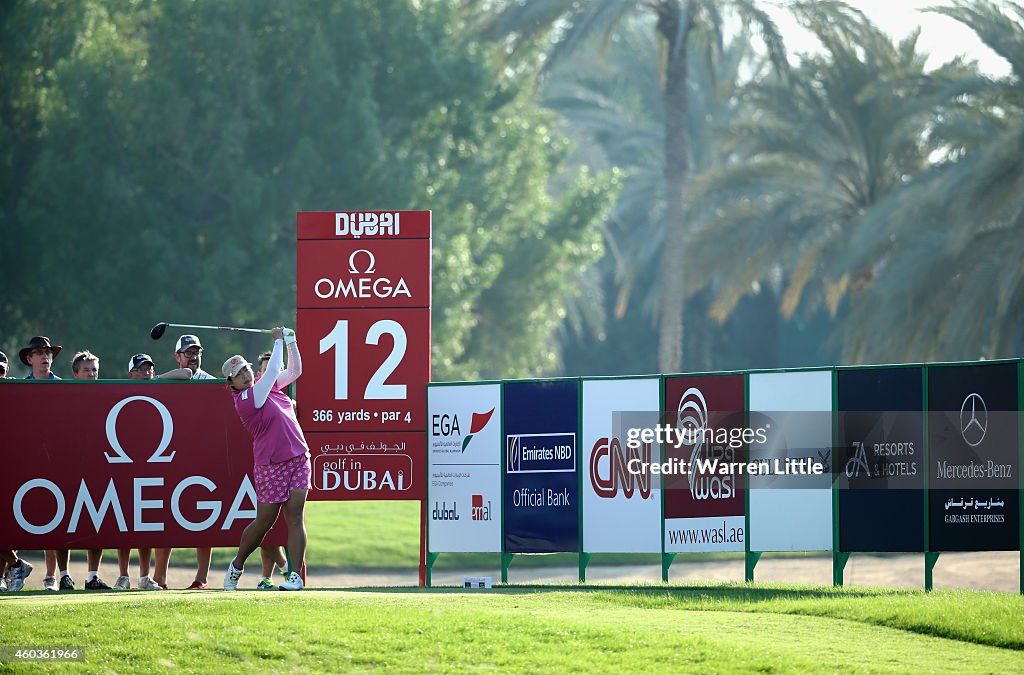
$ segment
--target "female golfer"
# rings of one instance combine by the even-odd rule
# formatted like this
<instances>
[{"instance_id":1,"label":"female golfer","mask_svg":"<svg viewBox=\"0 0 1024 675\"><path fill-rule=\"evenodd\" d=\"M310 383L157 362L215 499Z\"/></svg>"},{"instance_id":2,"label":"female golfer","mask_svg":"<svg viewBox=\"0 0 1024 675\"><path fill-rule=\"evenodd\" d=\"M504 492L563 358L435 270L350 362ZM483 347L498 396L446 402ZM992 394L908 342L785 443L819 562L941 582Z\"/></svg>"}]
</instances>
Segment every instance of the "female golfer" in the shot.
<instances>
[{"instance_id":1,"label":"female golfer","mask_svg":"<svg viewBox=\"0 0 1024 675\"><path fill-rule=\"evenodd\" d=\"M225 575L224 590L236 590L247 558L258 547L277 518L283 504L288 531L288 549L292 561L303 561L306 545L306 536L303 513L311 475L309 450L294 412L291 400L282 389L297 379L301 373L301 362L294 331L278 326L271 331L275 342L265 376L255 379L252 367L241 355L233 356L223 364L222 372L231 387L235 407L243 425L253 435L254 479L257 502L256 518L244 529L238 550ZM304 584L299 573L292 567L280 589L285 590L301 590ZM288 368L281 371L283 344L287 344Z\"/></svg>"}]
</instances>

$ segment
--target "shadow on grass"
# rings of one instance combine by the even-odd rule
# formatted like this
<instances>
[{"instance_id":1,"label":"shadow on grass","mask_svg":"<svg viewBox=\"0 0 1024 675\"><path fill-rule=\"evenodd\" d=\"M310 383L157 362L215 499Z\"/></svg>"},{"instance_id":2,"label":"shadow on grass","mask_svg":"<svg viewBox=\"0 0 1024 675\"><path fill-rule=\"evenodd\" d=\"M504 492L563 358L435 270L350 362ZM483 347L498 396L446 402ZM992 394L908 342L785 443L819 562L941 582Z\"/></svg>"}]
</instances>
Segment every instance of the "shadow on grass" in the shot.
<instances>
[{"instance_id":1,"label":"shadow on grass","mask_svg":"<svg viewBox=\"0 0 1024 675\"><path fill-rule=\"evenodd\" d=\"M715 584L687 585L649 585L645 584L629 585L587 585L507 584L488 589L467 589L459 587L397 587L319 588L315 590L334 590L344 592L372 592L402 594L494 594L507 595L549 593L605 594L639 596L662 599L671 598L682 600L709 600L744 603L790 600L838 598L888 597L894 595L924 595L923 591L911 589L890 589L810 587L805 588L779 585Z\"/></svg>"}]
</instances>

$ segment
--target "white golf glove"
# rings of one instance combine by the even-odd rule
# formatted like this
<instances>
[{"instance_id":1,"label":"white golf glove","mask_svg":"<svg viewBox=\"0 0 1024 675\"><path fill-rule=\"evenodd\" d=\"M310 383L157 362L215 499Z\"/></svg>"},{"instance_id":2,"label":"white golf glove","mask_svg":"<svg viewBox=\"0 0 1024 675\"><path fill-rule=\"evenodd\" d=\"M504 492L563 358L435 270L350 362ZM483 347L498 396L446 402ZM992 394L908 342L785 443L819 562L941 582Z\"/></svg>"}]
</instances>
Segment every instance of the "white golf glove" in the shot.
<instances>
[{"instance_id":1,"label":"white golf glove","mask_svg":"<svg viewBox=\"0 0 1024 675\"><path fill-rule=\"evenodd\" d=\"M294 330L289 328L283 328L283 334L286 344L291 344L296 342L296 335Z\"/></svg>"}]
</instances>

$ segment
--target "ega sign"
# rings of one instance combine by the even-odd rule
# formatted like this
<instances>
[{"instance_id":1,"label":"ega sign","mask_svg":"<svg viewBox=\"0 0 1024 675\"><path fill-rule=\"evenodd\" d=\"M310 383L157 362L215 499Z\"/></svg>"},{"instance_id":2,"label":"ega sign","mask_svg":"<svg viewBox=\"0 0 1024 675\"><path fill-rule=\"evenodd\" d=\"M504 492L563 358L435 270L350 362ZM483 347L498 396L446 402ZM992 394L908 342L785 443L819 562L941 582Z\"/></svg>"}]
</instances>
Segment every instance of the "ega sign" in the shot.
<instances>
[{"instance_id":1,"label":"ega sign","mask_svg":"<svg viewBox=\"0 0 1024 675\"><path fill-rule=\"evenodd\" d=\"M429 211L367 211L363 212L307 212L297 214L297 335L304 363L304 376L296 385L299 420L311 447L325 445L317 434L331 434L328 444L365 448L378 443L383 432L415 462L424 462L426 419L426 384L430 377L431 215ZM347 490L329 474L322 486L314 485L312 499L367 498L366 485ZM369 492L393 493L390 498L415 498L409 481L400 488L396 482L393 488ZM361 457L359 464L366 466L376 464L372 457ZM352 474L337 473L353 481Z\"/></svg>"}]
</instances>

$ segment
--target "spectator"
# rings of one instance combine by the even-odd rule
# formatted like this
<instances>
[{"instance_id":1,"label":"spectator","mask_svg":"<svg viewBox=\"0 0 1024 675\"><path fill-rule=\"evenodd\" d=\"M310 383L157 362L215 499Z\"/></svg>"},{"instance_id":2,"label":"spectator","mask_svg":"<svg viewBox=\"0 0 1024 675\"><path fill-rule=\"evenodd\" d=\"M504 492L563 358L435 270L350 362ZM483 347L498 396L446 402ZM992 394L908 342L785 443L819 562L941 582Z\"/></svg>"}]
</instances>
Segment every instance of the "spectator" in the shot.
<instances>
[{"instance_id":1,"label":"spectator","mask_svg":"<svg viewBox=\"0 0 1024 675\"><path fill-rule=\"evenodd\" d=\"M26 578L30 575L33 568L29 563L24 561L19 558L16 551L8 549L6 550L0 550L0 564L6 567L6 571L0 574L0 590L5 591L18 591L22 589Z\"/></svg>"},{"instance_id":2,"label":"spectator","mask_svg":"<svg viewBox=\"0 0 1024 675\"><path fill-rule=\"evenodd\" d=\"M57 380L61 379L53 373L51 369L54 358L58 355L62 348L58 345L52 345L48 337L44 336L35 336L29 342L28 346L20 350L19 355L22 362L31 368L31 373L24 379L37 380ZM45 550L44 555L46 566L46 573L42 587L47 591L74 590L74 582L69 573L69 550ZM60 570L60 580L58 585L56 574Z\"/></svg>"},{"instance_id":3,"label":"spectator","mask_svg":"<svg viewBox=\"0 0 1024 675\"><path fill-rule=\"evenodd\" d=\"M176 345L175 358L181 368L188 368L193 372L192 379L199 380L211 380L216 378L201 369L202 352L203 352L202 346L197 336L193 335L182 335L178 340Z\"/></svg>"},{"instance_id":4,"label":"spectator","mask_svg":"<svg viewBox=\"0 0 1024 675\"><path fill-rule=\"evenodd\" d=\"M130 358L128 370L128 378L135 380L150 380L155 378L154 362L148 354L136 354ZM138 587L143 590L163 590L162 586L150 577L150 569L152 552L152 548L139 548L139 578ZM118 556L119 576L114 585L114 589L123 590L130 589L129 567L130 561L130 548L118 549ZM191 372L186 369L177 369L187 371L184 380L191 376Z\"/></svg>"},{"instance_id":5,"label":"spectator","mask_svg":"<svg viewBox=\"0 0 1024 675\"><path fill-rule=\"evenodd\" d=\"M211 380L216 378L201 369L201 364L203 348L198 336L187 334L179 337L175 349L175 358L180 368L186 368L192 371L191 380ZM194 580L187 590L204 590L208 588L208 577L212 553L212 548L196 548L197 560L197 570ZM153 578L166 589L166 575L172 548L157 548L156 553L156 569Z\"/></svg>"},{"instance_id":6,"label":"spectator","mask_svg":"<svg viewBox=\"0 0 1024 675\"><path fill-rule=\"evenodd\" d=\"M155 365L151 357L147 354L136 354L130 359L128 375L129 379L143 380L152 379L191 379L193 374L191 370L187 368L177 368L158 375L155 374Z\"/></svg>"},{"instance_id":7,"label":"spectator","mask_svg":"<svg viewBox=\"0 0 1024 675\"><path fill-rule=\"evenodd\" d=\"M7 355L4 352L0 351L0 379L8 379L9 369L9 363Z\"/></svg>"},{"instance_id":8,"label":"spectator","mask_svg":"<svg viewBox=\"0 0 1024 675\"><path fill-rule=\"evenodd\" d=\"M73 378L79 380L97 380L99 377L99 357L93 354L88 350L84 350L76 353L73 359L72 364Z\"/></svg>"},{"instance_id":9,"label":"spectator","mask_svg":"<svg viewBox=\"0 0 1024 675\"><path fill-rule=\"evenodd\" d=\"M283 576L286 569L286 557L281 546L260 546L260 552L262 571L262 577L256 586L257 590L272 590L276 588L272 581L275 567L279 567ZM258 360L259 370L258 374L261 378L265 373L271 356L271 351L262 352ZM296 402L292 401L293 409Z\"/></svg>"},{"instance_id":10,"label":"spectator","mask_svg":"<svg viewBox=\"0 0 1024 675\"><path fill-rule=\"evenodd\" d=\"M51 368L53 361L62 349L60 345L51 345L49 338L44 336L36 336L30 340L28 346L20 350L19 354L21 361L32 369L26 379L61 379L52 372Z\"/></svg>"},{"instance_id":11,"label":"spectator","mask_svg":"<svg viewBox=\"0 0 1024 675\"><path fill-rule=\"evenodd\" d=\"M97 380L99 376L99 357L93 354L88 350L83 350L76 353L72 362L73 377L77 380ZM85 590L111 590L109 586L99 577L98 573L102 558L103 549L92 549L87 551L87 580L85 584ZM56 551L56 559L61 558L68 555L68 551Z\"/></svg>"}]
</instances>

